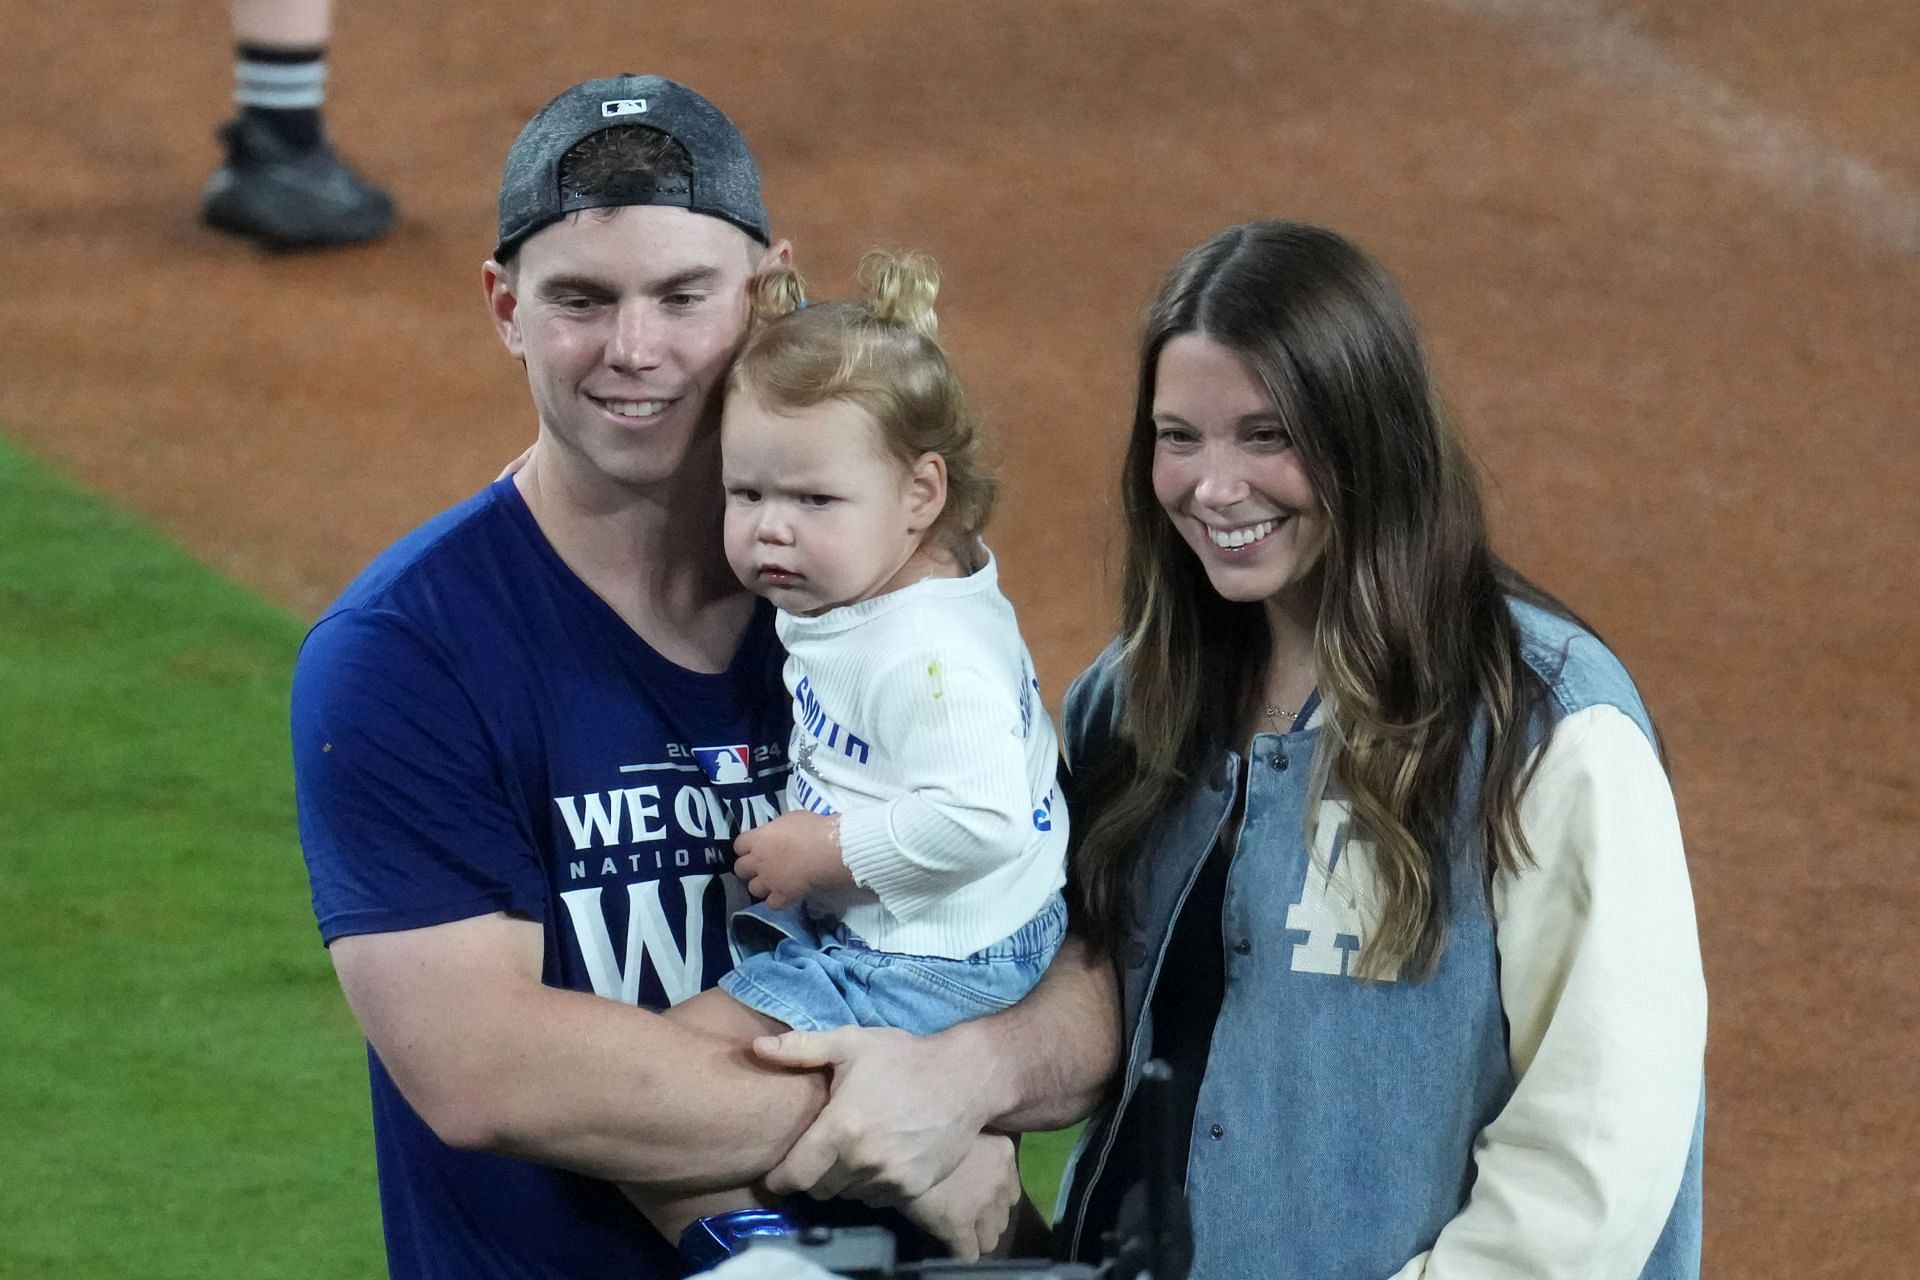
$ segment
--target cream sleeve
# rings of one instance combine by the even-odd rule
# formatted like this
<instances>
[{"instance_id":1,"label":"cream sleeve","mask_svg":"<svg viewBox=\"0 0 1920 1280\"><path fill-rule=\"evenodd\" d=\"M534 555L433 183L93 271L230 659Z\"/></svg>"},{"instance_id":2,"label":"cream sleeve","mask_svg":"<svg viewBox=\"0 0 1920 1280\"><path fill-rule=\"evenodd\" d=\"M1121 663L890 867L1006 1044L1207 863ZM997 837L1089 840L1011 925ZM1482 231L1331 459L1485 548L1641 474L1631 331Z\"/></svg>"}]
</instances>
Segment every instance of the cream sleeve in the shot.
<instances>
[{"instance_id":1,"label":"cream sleeve","mask_svg":"<svg viewBox=\"0 0 1920 1280\"><path fill-rule=\"evenodd\" d=\"M1596 706L1566 717L1548 740L1519 811L1537 866L1497 877L1492 890L1503 998L1516 1091L1475 1142L1476 1180L1465 1207L1441 1232L1431 1250L1407 1263L1392 1280L1543 1280L1572 1276L1632 1280L1640 1274L1673 1208L1687 1161L1702 1093L1706 1000L1694 908L1671 789L1646 734L1616 707Z\"/></svg>"}]
</instances>

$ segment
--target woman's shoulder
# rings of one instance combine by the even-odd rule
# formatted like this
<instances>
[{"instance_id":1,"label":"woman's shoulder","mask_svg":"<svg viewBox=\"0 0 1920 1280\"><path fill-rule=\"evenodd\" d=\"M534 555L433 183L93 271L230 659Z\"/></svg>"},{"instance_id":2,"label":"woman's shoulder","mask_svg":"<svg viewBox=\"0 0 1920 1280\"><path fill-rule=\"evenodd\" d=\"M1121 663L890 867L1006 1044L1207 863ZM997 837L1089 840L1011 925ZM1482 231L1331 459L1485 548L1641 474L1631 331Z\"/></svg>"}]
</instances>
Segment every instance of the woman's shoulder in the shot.
<instances>
[{"instance_id":1,"label":"woman's shoulder","mask_svg":"<svg viewBox=\"0 0 1920 1280\"><path fill-rule=\"evenodd\" d=\"M1616 706L1652 737L1651 719L1637 688L1621 659L1597 636L1575 620L1528 601L1511 599L1508 604L1519 633L1521 657L1550 693L1554 721L1594 706Z\"/></svg>"},{"instance_id":2,"label":"woman's shoulder","mask_svg":"<svg viewBox=\"0 0 1920 1280\"><path fill-rule=\"evenodd\" d=\"M1115 733L1121 705L1123 666L1121 641L1116 637L1070 685L1063 708L1063 734L1070 759L1084 760L1103 752Z\"/></svg>"}]
</instances>

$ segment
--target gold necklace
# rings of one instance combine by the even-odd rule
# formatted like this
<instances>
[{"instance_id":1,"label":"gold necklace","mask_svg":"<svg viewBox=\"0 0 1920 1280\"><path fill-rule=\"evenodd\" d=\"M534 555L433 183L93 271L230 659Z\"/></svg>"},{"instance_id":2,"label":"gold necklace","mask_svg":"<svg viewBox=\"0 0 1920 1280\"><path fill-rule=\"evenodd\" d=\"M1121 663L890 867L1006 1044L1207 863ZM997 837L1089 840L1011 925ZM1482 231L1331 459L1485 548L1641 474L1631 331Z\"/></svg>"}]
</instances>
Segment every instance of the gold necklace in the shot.
<instances>
[{"instance_id":1,"label":"gold necklace","mask_svg":"<svg viewBox=\"0 0 1920 1280\"><path fill-rule=\"evenodd\" d=\"M1284 732L1280 723L1283 719L1290 725L1298 719L1299 713L1281 710L1272 704L1267 703L1262 705L1264 713L1277 731Z\"/></svg>"}]
</instances>

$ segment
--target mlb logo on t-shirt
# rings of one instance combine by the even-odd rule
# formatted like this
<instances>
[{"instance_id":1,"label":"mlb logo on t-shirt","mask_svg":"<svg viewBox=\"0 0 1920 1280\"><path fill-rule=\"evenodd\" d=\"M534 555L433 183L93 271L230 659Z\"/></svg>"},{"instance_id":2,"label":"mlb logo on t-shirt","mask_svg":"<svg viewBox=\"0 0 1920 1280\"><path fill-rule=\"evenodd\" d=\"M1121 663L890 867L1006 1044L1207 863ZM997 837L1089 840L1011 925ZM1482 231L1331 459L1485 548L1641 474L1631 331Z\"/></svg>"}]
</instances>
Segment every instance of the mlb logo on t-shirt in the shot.
<instances>
[{"instance_id":1,"label":"mlb logo on t-shirt","mask_svg":"<svg viewBox=\"0 0 1920 1280\"><path fill-rule=\"evenodd\" d=\"M746 745L719 747L693 747L692 751L711 780L717 784L746 782L750 780L750 748Z\"/></svg>"}]
</instances>

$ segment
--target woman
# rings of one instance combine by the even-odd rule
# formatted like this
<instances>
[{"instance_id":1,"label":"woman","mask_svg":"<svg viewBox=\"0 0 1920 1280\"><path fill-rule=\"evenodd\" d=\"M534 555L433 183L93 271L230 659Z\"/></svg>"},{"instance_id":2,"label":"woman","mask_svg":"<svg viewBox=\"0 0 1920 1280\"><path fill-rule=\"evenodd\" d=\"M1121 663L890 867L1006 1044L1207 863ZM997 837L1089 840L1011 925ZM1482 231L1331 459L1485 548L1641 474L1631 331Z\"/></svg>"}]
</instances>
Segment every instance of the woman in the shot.
<instances>
[{"instance_id":1,"label":"woman","mask_svg":"<svg viewBox=\"0 0 1920 1280\"><path fill-rule=\"evenodd\" d=\"M1260 222L1224 231L1193 251L1170 273L1149 313L1123 488L1128 525L1122 634L1069 692L1066 715L1083 917L1120 964L1127 1031L1120 1083L1081 1141L1060 1226L1065 1248L1091 1259L1149 1155L1136 1084L1149 1057L1168 1059L1178 1083L1197 1277L1697 1276L1705 997L1693 910L1672 800L1651 721L1625 671L1588 628L1492 555L1472 469L1442 416L1406 306L1382 270L1338 234L1294 223Z\"/></svg>"}]
</instances>

